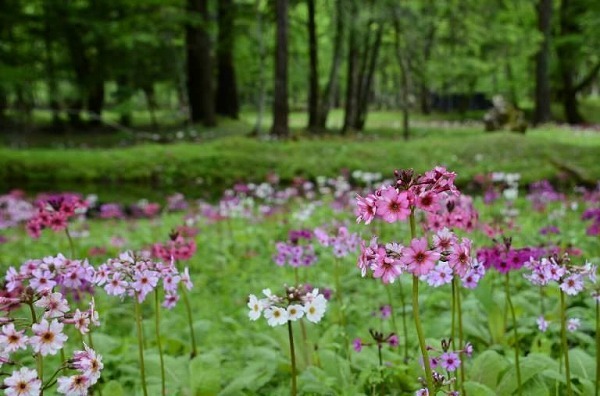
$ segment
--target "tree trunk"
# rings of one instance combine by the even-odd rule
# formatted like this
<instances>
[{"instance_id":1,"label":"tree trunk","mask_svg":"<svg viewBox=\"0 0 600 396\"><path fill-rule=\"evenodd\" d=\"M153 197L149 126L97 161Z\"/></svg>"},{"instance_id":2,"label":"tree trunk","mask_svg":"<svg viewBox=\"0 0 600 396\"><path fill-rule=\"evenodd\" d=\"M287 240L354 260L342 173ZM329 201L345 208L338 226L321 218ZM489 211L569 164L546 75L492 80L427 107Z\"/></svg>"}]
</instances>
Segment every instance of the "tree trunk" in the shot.
<instances>
[{"instance_id":1,"label":"tree trunk","mask_svg":"<svg viewBox=\"0 0 600 396\"><path fill-rule=\"evenodd\" d=\"M546 123L552 120L551 109L550 84L549 68L550 60L551 17L552 19L552 0L539 0L536 6L538 22L538 29L542 35L543 39L535 58L536 64L535 108L534 115L534 124Z\"/></svg>"},{"instance_id":2,"label":"tree trunk","mask_svg":"<svg viewBox=\"0 0 600 396\"><path fill-rule=\"evenodd\" d=\"M556 49L559 61L562 83L562 97L564 110L566 121L570 124L579 124L585 122L580 113L578 108L577 91L575 87L574 74L577 70L575 58L576 59L579 48L571 42L565 39L565 42L559 44ZM577 20L578 13L570 0L562 0L560 8L560 36L565 37L579 33L579 28Z\"/></svg>"},{"instance_id":3,"label":"tree trunk","mask_svg":"<svg viewBox=\"0 0 600 396\"><path fill-rule=\"evenodd\" d=\"M212 66L211 57L210 40L206 26L209 22L208 7L208 0L187 0L188 13L197 15L202 18L202 24L193 23L186 26L187 73L187 88L189 101L191 122L201 122L206 126L215 126L216 122L212 84Z\"/></svg>"},{"instance_id":4,"label":"tree trunk","mask_svg":"<svg viewBox=\"0 0 600 396\"><path fill-rule=\"evenodd\" d=\"M276 42L275 65L274 97L273 100L273 124L271 130L271 135L282 138L289 136L288 115L289 111L288 102L288 8L288 0L275 0L276 8Z\"/></svg>"},{"instance_id":5,"label":"tree trunk","mask_svg":"<svg viewBox=\"0 0 600 396\"><path fill-rule=\"evenodd\" d=\"M265 102L266 92L265 75L264 71L265 67L265 50L263 28L263 20L260 8L260 0L256 0L255 6L256 12L256 24L257 28L256 33L258 52L257 54L259 67L258 68L258 77L257 81L258 85L257 98L256 97L257 105L257 115L255 125L252 134L259 136L262 132L262 123L265 110Z\"/></svg>"},{"instance_id":6,"label":"tree trunk","mask_svg":"<svg viewBox=\"0 0 600 396\"><path fill-rule=\"evenodd\" d=\"M307 0L308 16L308 24L307 24L309 39L309 87L308 110L308 129L314 132L318 129L319 117L319 87L318 64L318 48L315 15L315 0Z\"/></svg>"},{"instance_id":7,"label":"tree trunk","mask_svg":"<svg viewBox=\"0 0 600 396\"><path fill-rule=\"evenodd\" d=\"M104 86L104 81L94 81L88 92L87 99L87 111L89 115L90 119L89 124L92 125L97 126L101 124L103 107L104 105L104 95L105 91Z\"/></svg>"},{"instance_id":8,"label":"tree trunk","mask_svg":"<svg viewBox=\"0 0 600 396\"><path fill-rule=\"evenodd\" d=\"M218 17L219 25L217 55L217 63L218 75L216 95L216 112L221 115L236 119L238 118L239 108L238 96L233 56L235 32L234 31L235 7L233 0L218 0Z\"/></svg>"},{"instance_id":9,"label":"tree trunk","mask_svg":"<svg viewBox=\"0 0 600 396\"><path fill-rule=\"evenodd\" d=\"M348 53L347 72L346 95L344 118L344 123L342 129L343 134L354 129L356 117L358 110L358 93L360 81L359 80L359 65L357 64L359 59L359 50L357 44L357 28L355 25L354 17L356 16L356 11L355 7L352 7L350 18L352 22L350 28L348 39Z\"/></svg>"},{"instance_id":10,"label":"tree trunk","mask_svg":"<svg viewBox=\"0 0 600 396\"><path fill-rule=\"evenodd\" d=\"M401 73L400 77L402 97L403 130L403 137L406 141L410 139L409 98L409 76L408 74L410 69L407 64L407 62L403 53L401 42L401 33L400 17L394 8L394 20L395 42L395 51ZM421 90L425 87L421 84Z\"/></svg>"},{"instance_id":11,"label":"tree trunk","mask_svg":"<svg viewBox=\"0 0 600 396\"><path fill-rule=\"evenodd\" d=\"M359 130L363 130L365 124L368 107L369 97L371 93L371 88L378 57L381 44L383 31L381 22L379 24L375 35L375 39L373 44L369 46L369 56L365 58L365 68L359 79L361 84L358 99L358 110L355 123L355 129Z\"/></svg>"},{"instance_id":12,"label":"tree trunk","mask_svg":"<svg viewBox=\"0 0 600 396\"><path fill-rule=\"evenodd\" d=\"M319 112L318 127L323 129L326 128L328 114L331 108L334 107L336 97L339 91L339 72L342 61L343 51L344 22L343 9L343 0L336 0L336 26L334 40L333 44L334 50L331 67L330 69L328 82L321 99Z\"/></svg>"}]
</instances>

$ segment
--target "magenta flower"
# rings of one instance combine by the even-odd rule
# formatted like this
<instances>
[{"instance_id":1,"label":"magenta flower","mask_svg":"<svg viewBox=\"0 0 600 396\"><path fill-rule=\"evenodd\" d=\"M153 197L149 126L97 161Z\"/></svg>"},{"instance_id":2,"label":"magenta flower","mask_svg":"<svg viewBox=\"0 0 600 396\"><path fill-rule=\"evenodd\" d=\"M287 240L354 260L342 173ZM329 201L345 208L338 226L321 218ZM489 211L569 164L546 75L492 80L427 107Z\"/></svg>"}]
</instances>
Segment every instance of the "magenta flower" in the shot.
<instances>
[{"instance_id":1,"label":"magenta flower","mask_svg":"<svg viewBox=\"0 0 600 396\"><path fill-rule=\"evenodd\" d=\"M407 266L409 272L417 276L427 275L434 267L441 255L437 252L428 250L428 247L426 238L416 238L411 241L410 247L403 248L403 255L401 259L403 263Z\"/></svg>"},{"instance_id":2,"label":"magenta flower","mask_svg":"<svg viewBox=\"0 0 600 396\"><path fill-rule=\"evenodd\" d=\"M441 367L450 372L454 371L460 366L461 362L459 357L457 353L451 352L446 352L440 356L440 363Z\"/></svg>"},{"instance_id":3,"label":"magenta flower","mask_svg":"<svg viewBox=\"0 0 600 396\"><path fill-rule=\"evenodd\" d=\"M381 196L376 200L376 214L382 218L386 222L391 223L407 219L411 213L410 204L408 197L408 193L405 191L399 192L396 188L389 186L381 192Z\"/></svg>"},{"instance_id":4,"label":"magenta flower","mask_svg":"<svg viewBox=\"0 0 600 396\"><path fill-rule=\"evenodd\" d=\"M363 346L362 342L360 338L357 338L353 340L353 349L357 352L361 352L362 350L362 346Z\"/></svg>"},{"instance_id":5,"label":"magenta flower","mask_svg":"<svg viewBox=\"0 0 600 396\"><path fill-rule=\"evenodd\" d=\"M356 210L357 216L356 222L359 223L363 220L367 225L371 223L375 216L377 211L376 202L377 198L372 194L370 194L366 197L362 197L359 195L356 196L357 206Z\"/></svg>"}]
</instances>

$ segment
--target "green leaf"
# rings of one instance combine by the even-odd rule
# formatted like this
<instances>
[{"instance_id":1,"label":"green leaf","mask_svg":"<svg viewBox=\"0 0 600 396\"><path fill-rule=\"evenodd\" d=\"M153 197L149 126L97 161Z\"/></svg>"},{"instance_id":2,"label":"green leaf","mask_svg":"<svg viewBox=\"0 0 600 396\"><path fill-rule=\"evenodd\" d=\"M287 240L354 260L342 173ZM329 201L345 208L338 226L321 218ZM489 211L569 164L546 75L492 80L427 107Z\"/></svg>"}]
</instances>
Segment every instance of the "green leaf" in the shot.
<instances>
[{"instance_id":1,"label":"green leaf","mask_svg":"<svg viewBox=\"0 0 600 396\"><path fill-rule=\"evenodd\" d=\"M539 354L531 354L520 359L520 366L522 386L526 386L528 381L538 374L548 369L556 366L556 362L547 356ZM516 372L516 367L512 366L503 376L496 390L498 395L512 395L518 388Z\"/></svg>"},{"instance_id":2,"label":"green leaf","mask_svg":"<svg viewBox=\"0 0 600 396\"><path fill-rule=\"evenodd\" d=\"M572 376L577 376L586 379L595 379L596 362L595 359L581 349L574 349L569 351L569 356L571 372Z\"/></svg>"},{"instance_id":3,"label":"green leaf","mask_svg":"<svg viewBox=\"0 0 600 396\"><path fill-rule=\"evenodd\" d=\"M191 361L189 366L190 374L190 385L194 394L208 395L215 395L221 390L221 376L220 359L216 352L197 356Z\"/></svg>"},{"instance_id":4,"label":"green leaf","mask_svg":"<svg viewBox=\"0 0 600 396\"><path fill-rule=\"evenodd\" d=\"M495 392L487 386L483 384L476 382L468 381L464 383L464 387L467 394L471 396L496 396Z\"/></svg>"},{"instance_id":5,"label":"green leaf","mask_svg":"<svg viewBox=\"0 0 600 396\"><path fill-rule=\"evenodd\" d=\"M102 389L103 394L111 395L112 396L124 396L125 394L124 390L120 383L116 381L112 380L114 381L109 381Z\"/></svg>"},{"instance_id":6,"label":"green leaf","mask_svg":"<svg viewBox=\"0 0 600 396\"><path fill-rule=\"evenodd\" d=\"M482 384L491 389L495 389L498 382L500 373L508 366L508 362L500 355L497 352L490 350L484 352L475 358L472 364L472 368L469 374L472 381Z\"/></svg>"}]
</instances>

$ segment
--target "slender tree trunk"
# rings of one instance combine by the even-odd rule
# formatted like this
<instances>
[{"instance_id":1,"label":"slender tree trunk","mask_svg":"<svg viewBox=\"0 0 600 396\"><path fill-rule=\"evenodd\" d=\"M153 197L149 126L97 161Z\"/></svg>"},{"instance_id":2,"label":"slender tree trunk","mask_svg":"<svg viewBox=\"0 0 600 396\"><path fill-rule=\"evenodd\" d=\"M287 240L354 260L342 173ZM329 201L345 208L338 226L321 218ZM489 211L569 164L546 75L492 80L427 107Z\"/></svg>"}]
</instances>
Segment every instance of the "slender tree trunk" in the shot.
<instances>
[{"instance_id":1,"label":"slender tree trunk","mask_svg":"<svg viewBox=\"0 0 600 396\"><path fill-rule=\"evenodd\" d=\"M354 124L358 110L359 72L359 67L358 63L360 54L357 43L357 27L354 18L357 13L353 3L350 17L352 21L349 32L348 39L348 51L347 72L346 95L344 122L342 129L343 134L354 129Z\"/></svg>"},{"instance_id":2,"label":"slender tree trunk","mask_svg":"<svg viewBox=\"0 0 600 396\"><path fill-rule=\"evenodd\" d=\"M336 0L336 26L333 47L333 56L328 82L321 99L319 112L318 127L323 129L326 128L328 114L331 108L334 107L336 97L339 90L339 71L342 63L343 51L344 26L343 5L343 0Z\"/></svg>"},{"instance_id":3,"label":"slender tree trunk","mask_svg":"<svg viewBox=\"0 0 600 396\"><path fill-rule=\"evenodd\" d=\"M288 116L289 111L288 100L288 4L288 0L275 0L276 8L276 42L275 65L275 77L273 107L273 124L271 130L271 135L278 137L286 137L289 135Z\"/></svg>"},{"instance_id":4,"label":"slender tree trunk","mask_svg":"<svg viewBox=\"0 0 600 396\"><path fill-rule=\"evenodd\" d=\"M566 41L560 44L556 47L561 72L562 86L562 94L563 104L566 121L571 124L579 124L585 121L579 112L577 96L577 91L575 88L574 74L577 68L575 59L579 50L573 43ZM576 18L579 14L575 8L577 4L572 3L571 0L562 0L560 8L560 36L565 37L579 33L579 29Z\"/></svg>"},{"instance_id":5,"label":"slender tree trunk","mask_svg":"<svg viewBox=\"0 0 600 396\"><path fill-rule=\"evenodd\" d=\"M543 37L543 39L535 58L536 62L536 76L535 101L534 124L545 123L550 121L552 117L551 113L550 80L549 72L550 56L551 23L552 13L552 0L539 0L536 6L538 22L538 28Z\"/></svg>"},{"instance_id":6,"label":"slender tree trunk","mask_svg":"<svg viewBox=\"0 0 600 396\"><path fill-rule=\"evenodd\" d=\"M395 44L395 51L401 73L400 77L402 102L403 126L403 137L406 141L410 139L409 98L409 71L410 69L407 64L403 51L401 43L401 33L400 17L395 9L393 10L394 18Z\"/></svg>"},{"instance_id":7,"label":"slender tree trunk","mask_svg":"<svg viewBox=\"0 0 600 396\"><path fill-rule=\"evenodd\" d=\"M212 84L212 67L210 41L209 35L206 26L209 22L208 7L208 0L187 0L188 13L199 15L202 19L201 27L194 23L186 26L187 73L187 87L190 110L191 122L201 122L206 126L215 126L216 122Z\"/></svg>"},{"instance_id":8,"label":"slender tree trunk","mask_svg":"<svg viewBox=\"0 0 600 396\"><path fill-rule=\"evenodd\" d=\"M55 66L53 54L53 37L54 37L52 29L53 26L51 22L54 16L51 5L48 3L44 3L44 39L45 61L45 69L47 80L48 95L49 105L52 112L52 122L55 127L60 124L60 108L58 98L58 88L56 78Z\"/></svg>"},{"instance_id":9,"label":"slender tree trunk","mask_svg":"<svg viewBox=\"0 0 600 396\"><path fill-rule=\"evenodd\" d=\"M365 59L365 65L364 74L360 76L360 80L361 84L359 97L358 108L355 125L356 130L363 130L366 120L369 99L371 92L373 78L376 66L382 39L383 27L379 22L375 35L374 43L370 47L369 57Z\"/></svg>"},{"instance_id":10,"label":"slender tree trunk","mask_svg":"<svg viewBox=\"0 0 600 396\"><path fill-rule=\"evenodd\" d=\"M308 110L308 129L315 132L318 128L319 108L319 86L318 63L318 48L316 27L315 14L315 0L307 0L308 16L308 24L307 24L309 40L309 87Z\"/></svg>"},{"instance_id":11,"label":"slender tree trunk","mask_svg":"<svg viewBox=\"0 0 600 396\"><path fill-rule=\"evenodd\" d=\"M90 119L89 123L96 126L101 124L102 113L103 109L105 96L104 82L101 78L97 81L94 81L88 92L87 101L87 111L89 115Z\"/></svg>"},{"instance_id":12,"label":"slender tree trunk","mask_svg":"<svg viewBox=\"0 0 600 396\"><path fill-rule=\"evenodd\" d=\"M255 8L256 10L256 21L257 27L256 34L258 50L258 60L259 66L258 75L257 108L257 115L253 133L258 136L262 133L262 124L265 108L266 87L264 70L265 68L265 62L264 60L266 56L265 50L263 28L263 21L262 14L260 10L260 0L256 0Z\"/></svg>"},{"instance_id":13,"label":"slender tree trunk","mask_svg":"<svg viewBox=\"0 0 600 396\"><path fill-rule=\"evenodd\" d=\"M233 56L235 32L234 33L235 5L233 0L218 0L218 7L219 29L218 36L217 61L218 77L216 95L216 112L221 115L236 119L238 118L239 108L238 96Z\"/></svg>"}]
</instances>

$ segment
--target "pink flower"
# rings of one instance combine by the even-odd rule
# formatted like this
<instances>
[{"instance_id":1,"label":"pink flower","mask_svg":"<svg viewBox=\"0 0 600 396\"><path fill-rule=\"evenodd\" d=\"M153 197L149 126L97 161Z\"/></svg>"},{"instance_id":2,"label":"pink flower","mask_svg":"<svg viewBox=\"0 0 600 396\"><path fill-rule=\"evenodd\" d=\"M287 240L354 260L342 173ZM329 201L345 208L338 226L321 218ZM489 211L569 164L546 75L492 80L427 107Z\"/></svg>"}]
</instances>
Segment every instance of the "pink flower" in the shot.
<instances>
[{"instance_id":1,"label":"pink flower","mask_svg":"<svg viewBox=\"0 0 600 396\"><path fill-rule=\"evenodd\" d=\"M389 343L390 347L397 347L399 344L399 340L397 335L394 334L390 336L388 340L388 345Z\"/></svg>"},{"instance_id":2,"label":"pink flower","mask_svg":"<svg viewBox=\"0 0 600 396\"><path fill-rule=\"evenodd\" d=\"M39 300L35 302L35 305L45 309L44 317L48 319L56 318L64 316L64 314L70 310L66 299L64 299L62 294L56 292L45 295Z\"/></svg>"},{"instance_id":3,"label":"pink flower","mask_svg":"<svg viewBox=\"0 0 600 396\"><path fill-rule=\"evenodd\" d=\"M402 263L398 260L394 258L386 256L385 248L379 248L378 251L377 258L372 265L373 275L374 278L381 278L384 284L390 283L394 283L395 279L402 273Z\"/></svg>"},{"instance_id":4,"label":"pink flower","mask_svg":"<svg viewBox=\"0 0 600 396\"><path fill-rule=\"evenodd\" d=\"M567 328L570 332L574 332L575 331L580 327L581 323L579 318L572 318L568 320L567 324Z\"/></svg>"},{"instance_id":5,"label":"pink flower","mask_svg":"<svg viewBox=\"0 0 600 396\"><path fill-rule=\"evenodd\" d=\"M9 323L9 324L2 326L2 333L0 333L0 346L2 346L5 352L12 353L20 349L26 349L27 345L28 337L24 335L24 331L17 331L15 328L13 323Z\"/></svg>"},{"instance_id":6,"label":"pink flower","mask_svg":"<svg viewBox=\"0 0 600 396\"><path fill-rule=\"evenodd\" d=\"M175 293L166 292L162 306L168 309L172 309L177 303L179 299L179 295Z\"/></svg>"},{"instance_id":7,"label":"pink flower","mask_svg":"<svg viewBox=\"0 0 600 396\"><path fill-rule=\"evenodd\" d=\"M64 325L55 319L50 324L46 319L42 319L40 323L33 324L32 329L35 335L31 337L29 341L35 353L39 353L43 356L49 355L54 355L62 348L64 343L68 338L65 334L62 333Z\"/></svg>"},{"instance_id":8,"label":"pink flower","mask_svg":"<svg viewBox=\"0 0 600 396\"><path fill-rule=\"evenodd\" d=\"M456 353L452 352L448 352L443 354L440 356L440 363L441 367L448 371L452 372L454 371L460 366L461 362L459 357Z\"/></svg>"},{"instance_id":9,"label":"pink flower","mask_svg":"<svg viewBox=\"0 0 600 396\"><path fill-rule=\"evenodd\" d=\"M362 350L362 342L360 338L357 338L353 340L353 349L357 352L361 352Z\"/></svg>"},{"instance_id":10,"label":"pink flower","mask_svg":"<svg viewBox=\"0 0 600 396\"><path fill-rule=\"evenodd\" d=\"M107 294L117 296L123 295L126 291L126 287L129 286L127 282L121 279L121 273L115 273L109 282L107 282L104 288Z\"/></svg>"},{"instance_id":11,"label":"pink flower","mask_svg":"<svg viewBox=\"0 0 600 396\"><path fill-rule=\"evenodd\" d=\"M376 202L376 213L386 222L391 223L408 218L411 212L407 191L398 192L396 188L389 186L381 192L381 195Z\"/></svg>"},{"instance_id":12,"label":"pink flower","mask_svg":"<svg viewBox=\"0 0 600 396\"><path fill-rule=\"evenodd\" d=\"M57 392L70 396L88 396L88 389L91 385L88 377L82 374L79 374L68 377L59 377L57 381L58 385Z\"/></svg>"},{"instance_id":13,"label":"pink flower","mask_svg":"<svg viewBox=\"0 0 600 396\"><path fill-rule=\"evenodd\" d=\"M560 286L561 290L565 293L569 295L576 295L583 290L584 286L582 277L578 274L570 276L563 281Z\"/></svg>"},{"instance_id":14,"label":"pink flower","mask_svg":"<svg viewBox=\"0 0 600 396\"><path fill-rule=\"evenodd\" d=\"M357 206L356 211L358 216L356 220L357 224L364 220L367 225L371 223L375 216L377 211L376 203L377 199L374 194L370 194L366 197L362 197L358 194L356 198L357 202Z\"/></svg>"},{"instance_id":15,"label":"pink flower","mask_svg":"<svg viewBox=\"0 0 600 396\"><path fill-rule=\"evenodd\" d=\"M8 377L3 382L6 387L5 392L6 396L37 396L40 394L42 383L38 378L37 372L35 370L31 370L25 367L23 367L17 371L16 370Z\"/></svg>"},{"instance_id":16,"label":"pink flower","mask_svg":"<svg viewBox=\"0 0 600 396\"><path fill-rule=\"evenodd\" d=\"M539 316L536 321L539 329L540 331L544 332L547 330L549 323L549 322L545 320L546 319L542 316Z\"/></svg>"},{"instance_id":17,"label":"pink flower","mask_svg":"<svg viewBox=\"0 0 600 396\"><path fill-rule=\"evenodd\" d=\"M97 354L95 351L84 344L85 350L83 351L76 351L73 356L72 363L72 367L78 370L89 379L90 385L95 384L100 377L100 373L103 368L102 356Z\"/></svg>"},{"instance_id":18,"label":"pink flower","mask_svg":"<svg viewBox=\"0 0 600 396\"><path fill-rule=\"evenodd\" d=\"M137 292L139 302L143 301L146 295L152 292L158 283L159 278L156 272L148 270L143 270L135 273L134 277L134 281L132 285L135 291Z\"/></svg>"},{"instance_id":19,"label":"pink flower","mask_svg":"<svg viewBox=\"0 0 600 396\"><path fill-rule=\"evenodd\" d=\"M426 275L434 268L435 264L440 258L440 254L437 252L428 250L427 242L426 238L422 238L418 239L416 238L411 241L411 245L403 250L402 262L407 265L408 271L414 275L419 276Z\"/></svg>"}]
</instances>

